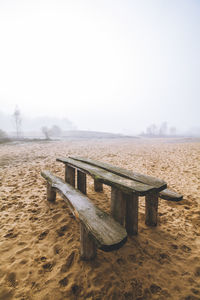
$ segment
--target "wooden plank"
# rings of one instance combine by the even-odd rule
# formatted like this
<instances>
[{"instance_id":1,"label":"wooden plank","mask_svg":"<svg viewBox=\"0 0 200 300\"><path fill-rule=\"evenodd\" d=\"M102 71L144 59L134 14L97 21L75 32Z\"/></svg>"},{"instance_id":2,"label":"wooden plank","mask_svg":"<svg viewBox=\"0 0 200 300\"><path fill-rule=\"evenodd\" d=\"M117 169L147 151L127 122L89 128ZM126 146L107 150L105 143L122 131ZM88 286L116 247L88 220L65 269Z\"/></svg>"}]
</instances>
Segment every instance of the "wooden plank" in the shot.
<instances>
[{"instance_id":1,"label":"wooden plank","mask_svg":"<svg viewBox=\"0 0 200 300\"><path fill-rule=\"evenodd\" d=\"M125 201L123 197L123 193L121 191L114 187L112 187L111 190L111 214L114 219L122 225L124 224L125 210Z\"/></svg>"},{"instance_id":2,"label":"wooden plank","mask_svg":"<svg viewBox=\"0 0 200 300\"><path fill-rule=\"evenodd\" d=\"M158 193L149 193L145 198L145 224L148 226L155 226L157 225L157 221L158 203Z\"/></svg>"},{"instance_id":3,"label":"wooden plank","mask_svg":"<svg viewBox=\"0 0 200 300\"><path fill-rule=\"evenodd\" d=\"M73 167L66 164L65 167L65 182L69 183L70 184L74 187L75 187L75 168L73 168Z\"/></svg>"},{"instance_id":4,"label":"wooden plank","mask_svg":"<svg viewBox=\"0 0 200 300\"><path fill-rule=\"evenodd\" d=\"M61 194L75 216L80 222L84 224L86 229L90 234L90 236L94 241L97 247L105 251L111 251L119 248L125 243L127 239L127 235L126 231L120 224L115 221L107 214L94 205L88 198L88 197L72 187L71 185L66 183L60 178L51 174L49 171L44 171L40 173L50 184L56 190Z\"/></svg>"},{"instance_id":5,"label":"wooden plank","mask_svg":"<svg viewBox=\"0 0 200 300\"><path fill-rule=\"evenodd\" d=\"M77 185L78 191L79 189L82 193L86 194L86 174L79 170L77 172Z\"/></svg>"},{"instance_id":6,"label":"wooden plank","mask_svg":"<svg viewBox=\"0 0 200 300\"><path fill-rule=\"evenodd\" d=\"M130 195L124 195L124 197L126 200L126 208L125 223L125 227L128 234L129 235L137 235L138 231L138 196L134 194Z\"/></svg>"},{"instance_id":7,"label":"wooden plank","mask_svg":"<svg viewBox=\"0 0 200 300\"><path fill-rule=\"evenodd\" d=\"M159 193L159 197L165 200L179 202L177 201L181 201L183 199L183 195L179 194L174 191L167 189L164 190Z\"/></svg>"},{"instance_id":8,"label":"wooden plank","mask_svg":"<svg viewBox=\"0 0 200 300\"><path fill-rule=\"evenodd\" d=\"M158 190L154 187L146 184L122 177L118 175L114 174L99 167L93 166L89 164L85 163L69 158L57 158L56 160L65 164L67 164L76 168L88 174L100 182L116 188L121 190L122 192L130 194L135 193L138 195L142 196L146 195L149 191L154 191Z\"/></svg>"},{"instance_id":9,"label":"wooden plank","mask_svg":"<svg viewBox=\"0 0 200 300\"><path fill-rule=\"evenodd\" d=\"M97 249L96 245L93 240L90 236L86 229L84 224L80 223L80 255L82 260L91 260L95 258L97 253L96 249Z\"/></svg>"},{"instance_id":10,"label":"wooden plank","mask_svg":"<svg viewBox=\"0 0 200 300\"><path fill-rule=\"evenodd\" d=\"M56 192L54 188L47 182L47 200L50 202L55 202L56 198Z\"/></svg>"},{"instance_id":11,"label":"wooden plank","mask_svg":"<svg viewBox=\"0 0 200 300\"><path fill-rule=\"evenodd\" d=\"M94 180L94 190L97 192L102 192L103 190L103 184L97 180L95 178Z\"/></svg>"},{"instance_id":12,"label":"wooden plank","mask_svg":"<svg viewBox=\"0 0 200 300\"><path fill-rule=\"evenodd\" d=\"M166 188L167 186L166 182L164 182L164 181L151 176L139 174L139 173L134 172L118 167L112 165L87 158L71 156L69 157L78 161L87 163L91 165L99 167L103 169L111 172L114 174L122 176L125 178L131 179L138 182L143 183L148 185L153 186L157 188L157 191L160 191Z\"/></svg>"}]
</instances>

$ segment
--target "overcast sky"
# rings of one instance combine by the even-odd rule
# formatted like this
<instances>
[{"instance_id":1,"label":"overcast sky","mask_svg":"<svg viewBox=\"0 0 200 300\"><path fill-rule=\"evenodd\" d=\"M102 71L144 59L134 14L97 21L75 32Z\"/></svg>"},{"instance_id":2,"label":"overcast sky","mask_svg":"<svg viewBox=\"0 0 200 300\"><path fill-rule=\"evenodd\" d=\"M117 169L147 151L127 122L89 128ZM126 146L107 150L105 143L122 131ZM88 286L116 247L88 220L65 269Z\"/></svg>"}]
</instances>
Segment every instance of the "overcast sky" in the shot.
<instances>
[{"instance_id":1,"label":"overcast sky","mask_svg":"<svg viewBox=\"0 0 200 300\"><path fill-rule=\"evenodd\" d=\"M80 129L85 129L118 132L139 132L152 123L159 124L163 121L167 121L170 126L175 126L180 130L186 130L192 127L200 127L200 0L195 0L120 0L98 0L23 0L0 0L0 111L11 114L17 104L23 115L31 117L46 115L62 118L67 117Z\"/></svg>"}]
</instances>

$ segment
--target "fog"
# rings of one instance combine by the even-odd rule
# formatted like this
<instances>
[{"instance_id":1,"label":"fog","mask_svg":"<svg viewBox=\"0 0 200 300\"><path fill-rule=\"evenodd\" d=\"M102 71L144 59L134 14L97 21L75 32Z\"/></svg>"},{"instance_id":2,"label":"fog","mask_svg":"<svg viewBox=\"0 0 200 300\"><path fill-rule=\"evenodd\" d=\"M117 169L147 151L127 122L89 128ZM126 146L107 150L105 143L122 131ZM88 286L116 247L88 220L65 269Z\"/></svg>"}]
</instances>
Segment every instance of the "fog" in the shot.
<instances>
[{"instance_id":1,"label":"fog","mask_svg":"<svg viewBox=\"0 0 200 300\"><path fill-rule=\"evenodd\" d=\"M62 126L62 120L67 119L74 129L139 134L152 124L159 126L166 121L170 127L175 127L179 133L195 132L200 133L200 123L199 119L200 105L200 2L196 0L177 0L103 1L87 0L83 1L71 0L37 0L16 1L6 0L0 0L0 129L12 131L14 127L11 118L17 105L22 115L22 131L38 129L41 124L40 121L47 117L50 123Z\"/></svg>"}]
</instances>

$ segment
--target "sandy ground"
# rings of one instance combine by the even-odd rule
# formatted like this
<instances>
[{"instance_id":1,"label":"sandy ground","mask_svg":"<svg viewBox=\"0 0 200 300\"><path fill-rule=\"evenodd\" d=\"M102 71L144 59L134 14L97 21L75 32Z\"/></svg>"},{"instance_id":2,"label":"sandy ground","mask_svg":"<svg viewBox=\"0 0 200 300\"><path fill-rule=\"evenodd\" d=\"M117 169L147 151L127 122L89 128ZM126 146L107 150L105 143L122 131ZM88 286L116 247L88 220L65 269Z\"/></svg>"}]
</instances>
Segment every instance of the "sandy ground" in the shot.
<instances>
[{"instance_id":1,"label":"sandy ground","mask_svg":"<svg viewBox=\"0 0 200 300\"><path fill-rule=\"evenodd\" d=\"M0 300L15 299L53 300L70 299L141 299L183 299L187 300L200 299L200 143L154 140L145 141L133 140L100 140L96 141L77 141L34 143L15 145L0 145L0 292ZM64 178L64 168L62 164L55 161L56 157L71 155L80 155L107 162L132 170L157 177L166 180L169 187L184 195L184 200L180 203L174 203L163 200L159 201L159 225L155 228L147 227L144 222L144 198L140 198L139 223L139 236L129 238L126 244L119 250L108 253L98 250L97 258L92 262L81 261L79 255L79 225L59 195L55 204L51 204L46 201L46 189L45 182L40 175L40 170L47 169ZM88 177L88 195L100 207L109 213L110 201L110 187L105 187L103 193L95 193L93 189L93 181Z\"/></svg>"}]
</instances>

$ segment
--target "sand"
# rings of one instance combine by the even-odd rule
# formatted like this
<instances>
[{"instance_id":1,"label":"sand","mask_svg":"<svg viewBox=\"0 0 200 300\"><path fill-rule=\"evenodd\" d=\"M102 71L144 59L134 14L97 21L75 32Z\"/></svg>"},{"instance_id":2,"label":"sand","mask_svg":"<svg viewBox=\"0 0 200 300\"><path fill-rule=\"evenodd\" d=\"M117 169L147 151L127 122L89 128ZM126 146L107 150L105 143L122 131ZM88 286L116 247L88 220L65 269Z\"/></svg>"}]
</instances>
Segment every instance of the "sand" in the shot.
<instances>
[{"instance_id":1,"label":"sand","mask_svg":"<svg viewBox=\"0 0 200 300\"><path fill-rule=\"evenodd\" d=\"M123 140L66 141L0 145L0 269L0 300L15 299L27 300L96 299L183 299L187 300L200 299L200 167L200 143L189 141L185 142L176 140ZM40 175L40 170L47 169L64 178L64 168L62 164L55 161L56 157L66 156L71 154L84 156L103 161L145 174L151 175L165 180L169 187L184 195L184 200L180 203L174 203L159 199L159 222L156 228L146 227L144 220L144 198L140 197L139 220L139 236L129 237L127 242L121 249L108 253L98 250L97 258L91 262L80 261L79 250L79 225L62 199L59 195L55 204L47 203L46 198L46 188L44 179ZM103 194L94 192L92 179L88 178L88 196L100 207L109 213L110 188L105 186Z\"/></svg>"}]
</instances>

